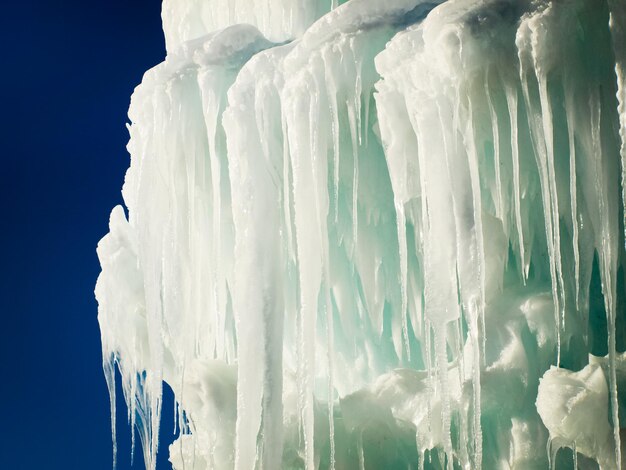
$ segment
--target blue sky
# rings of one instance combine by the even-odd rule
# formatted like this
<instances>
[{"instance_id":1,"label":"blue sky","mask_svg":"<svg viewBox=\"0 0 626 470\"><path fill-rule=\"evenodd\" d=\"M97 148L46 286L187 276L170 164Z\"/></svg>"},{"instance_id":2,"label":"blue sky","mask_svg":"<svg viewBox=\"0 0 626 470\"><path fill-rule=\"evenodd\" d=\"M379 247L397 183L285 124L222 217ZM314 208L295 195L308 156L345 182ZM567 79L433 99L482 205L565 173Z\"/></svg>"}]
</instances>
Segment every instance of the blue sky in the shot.
<instances>
[{"instance_id":1,"label":"blue sky","mask_svg":"<svg viewBox=\"0 0 626 470\"><path fill-rule=\"evenodd\" d=\"M121 202L120 190L129 159L125 147L129 136L125 127L130 96L145 70L161 61L165 55L160 19L160 1L134 0L22 0L3 3L0 19L0 68L2 167L0 174L0 248L2 252L0 290L0 469L110 469L112 460L107 390L101 368L100 340L93 288L100 269L94 247L106 232L110 208ZM118 406L119 469L131 468L129 454L130 432L125 422L125 408ZM164 410L165 434L171 435L171 397L167 398ZM170 468L162 451L158 468ZM135 469L144 466L139 451Z\"/></svg>"}]
</instances>

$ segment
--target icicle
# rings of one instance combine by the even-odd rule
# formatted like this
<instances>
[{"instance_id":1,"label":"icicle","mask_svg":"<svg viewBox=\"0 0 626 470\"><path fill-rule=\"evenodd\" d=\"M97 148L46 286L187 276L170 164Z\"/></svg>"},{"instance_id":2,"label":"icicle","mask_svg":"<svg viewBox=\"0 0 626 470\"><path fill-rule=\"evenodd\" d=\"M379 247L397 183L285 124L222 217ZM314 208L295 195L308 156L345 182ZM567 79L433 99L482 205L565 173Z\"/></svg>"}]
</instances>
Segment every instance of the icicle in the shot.
<instances>
[{"instance_id":1,"label":"icicle","mask_svg":"<svg viewBox=\"0 0 626 470\"><path fill-rule=\"evenodd\" d=\"M356 110L352 103L347 100L346 105L348 113L352 148L353 158L352 200L352 234L353 250L357 249L356 248L358 236L358 179L359 175L358 152L358 148L357 144L358 138Z\"/></svg>"},{"instance_id":2,"label":"icicle","mask_svg":"<svg viewBox=\"0 0 626 470\"><path fill-rule=\"evenodd\" d=\"M601 228L601 237L599 249L600 253L602 290L607 318L609 369L609 381L615 449L616 467L621 468L621 446L619 430L619 412L616 371L616 331L615 326L616 318L615 293L616 271L611 240L616 234L610 230L610 216L608 204L606 197L606 185L604 181L604 169L602 165L601 120L601 114L600 91L595 87L591 92L589 101L593 159L595 164L595 184L598 198Z\"/></svg>"},{"instance_id":3,"label":"icicle","mask_svg":"<svg viewBox=\"0 0 626 470\"><path fill-rule=\"evenodd\" d=\"M609 0L609 27L611 32L613 49L616 61L615 70L617 81L618 114L620 123L619 132L621 144L620 148L621 162L621 187L622 205L626 204L626 68L626 4L617 0ZM616 458L617 466L621 469L622 460L621 449L621 440L619 432L619 420L618 399L616 379L616 344L615 315L617 315L612 301L609 306L612 310L607 309L607 314L611 317L609 323L609 365L613 427L616 450ZM624 243L626 244L626 206L625 206L623 216Z\"/></svg>"},{"instance_id":4,"label":"icicle","mask_svg":"<svg viewBox=\"0 0 626 470\"><path fill-rule=\"evenodd\" d=\"M473 211L474 224L472 236L475 240L476 257L475 261L478 280L478 299L470 298L470 317L471 327L474 331L470 334L473 340L473 372L472 381L474 401L474 468L482 468L482 433L480 421L481 411L480 356L480 348L481 342L478 337L479 333L477 326L479 320L482 327L482 357L486 357L485 298L485 250L483 236L482 208L480 191L478 158L476 152L474 121L472 114L472 103L468 96L469 112L468 132L466 136L468 147L471 186L473 198Z\"/></svg>"},{"instance_id":5,"label":"icicle","mask_svg":"<svg viewBox=\"0 0 626 470\"><path fill-rule=\"evenodd\" d=\"M322 254L324 285L324 304L326 315L327 328L326 328L328 348L328 399L329 438L330 446L330 470L335 470L335 441L334 418L334 368L333 359L335 355L334 344L334 323L333 306L330 292L331 280L330 270L331 264L329 249L329 244L325 220L327 215L327 207L317 207L318 211L321 211L319 224L322 232L320 235L323 253ZM315 150L317 154L320 151Z\"/></svg>"},{"instance_id":6,"label":"icicle","mask_svg":"<svg viewBox=\"0 0 626 470\"><path fill-rule=\"evenodd\" d=\"M284 204L283 208L287 238L287 246L290 259L295 261L296 257L296 252L293 232L292 228L293 220L291 211L292 189L292 174L290 170L290 165L289 146L287 134L287 125L285 119L281 118L282 133L283 139L283 198Z\"/></svg>"},{"instance_id":7,"label":"icicle","mask_svg":"<svg viewBox=\"0 0 626 470\"><path fill-rule=\"evenodd\" d=\"M474 311L470 315L469 334L472 341L472 377L473 399L473 426L474 448L474 468L482 468L482 429L480 420L481 418L481 394L480 371L481 358L479 346L480 343L478 338L479 332L477 321L479 315ZM478 307L474 304L470 304L470 310L475 310Z\"/></svg>"},{"instance_id":8,"label":"icicle","mask_svg":"<svg viewBox=\"0 0 626 470\"><path fill-rule=\"evenodd\" d=\"M365 461L363 445L363 440L362 431L358 431L357 446L357 451L359 462L359 469L361 470L365 470Z\"/></svg>"},{"instance_id":9,"label":"icicle","mask_svg":"<svg viewBox=\"0 0 626 470\"><path fill-rule=\"evenodd\" d=\"M136 428L136 403L137 385L136 383L137 379L136 374L131 380L131 388L130 397L132 397L130 401L129 412L129 421L131 433L131 467L134 462L135 447L136 441L135 442Z\"/></svg>"},{"instance_id":10,"label":"icicle","mask_svg":"<svg viewBox=\"0 0 626 470\"><path fill-rule=\"evenodd\" d=\"M554 266L556 273L556 278L558 289L559 301L555 300L555 309L560 309L560 319L557 323L558 328L565 329L565 317L564 284L562 272L562 268L560 244L560 235L559 212L556 176L554 165L555 160L554 151L553 119L548 90L547 77L543 76L539 70L537 70L538 74L539 92L541 106L543 131L543 141L545 142L548 172L548 183L550 194L550 199L552 214L552 226ZM560 344L559 348L557 364L560 364ZM542 153L543 149L539 151Z\"/></svg>"},{"instance_id":11,"label":"icicle","mask_svg":"<svg viewBox=\"0 0 626 470\"><path fill-rule=\"evenodd\" d=\"M325 292L325 307L327 318L327 332L328 351L327 355L328 365L328 408L329 430L330 456L330 462L329 466L330 470L335 470L335 453L336 455L334 416L334 366L333 359L335 355L334 344L334 326L333 307L330 292L330 283L329 264L328 247L324 246L325 258L324 263L326 267L325 272L324 288Z\"/></svg>"},{"instance_id":12,"label":"icicle","mask_svg":"<svg viewBox=\"0 0 626 470\"><path fill-rule=\"evenodd\" d=\"M500 151L500 143L498 121L496 112L490 90L489 81L489 69L486 69L485 74L484 86L491 120L491 124L493 137L495 173L496 181L496 215L504 221L503 197L501 172Z\"/></svg>"},{"instance_id":13,"label":"icicle","mask_svg":"<svg viewBox=\"0 0 626 470\"><path fill-rule=\"evenodd\" d=\"M117 452L116 417L116 391L115 368L115 363L114 356L112 356L107 360L103 360L103 369L108 390L110 402L110 411L113 452L112 456L113 462L113 470L117 469Z\"/></svg>"},{"instance_id":14,"label":"icicle","mask_svg":"<svg viewBox=\"0 0 626 470\"><path fill-rule=\"evenodd\" d=\"M528 266L526 262L525 251L525 245L521 212L520 170L519 153L518 128L518 102L517 89L509 85L505 85L505 92L509 114L511 137L512 165L513 169L514 205L515 217L519 249L519 256L522 281L525 285L528 275Z\"/></svg>"},{"instance_id":15,"label":"icicle","mask_svg":"<svg viewBox=\"0 0 626 470\"><path fill-rule=\"evenodd\" d=\"M331 59L330 53L325 49L324 59L325 63L325 82L332 121L331 125L333 148L333 193L334 215L335 224L337 223L339 210L338 208L339 200L339 171L340 153L339 142L340 134L337 98L337 88L334 76L331 69L334 65L335 61Z\"/></svg>"},{"instance_id":16,"label":"icicle","mask_svg":"<svg viewBox=\"0 0 626 470\"><path fill-rule=\"evenodd\" d=\"M435 346L437 358L437 367L440 397L442 404L442 411L441 415L443 440L443 448L447 462L447 466L448 470L453 470L453 452L451 436L451 420L450 399L448 387L448 366L446 349L445 328L445 324L440 324L435 326Z\"/></svg>"},{"instance_id":17,"label":"icicle","mask_svg":"<svg viewBox=\"0 0 626 470\"><path fill-rule=\"evenodd\" d=\"M218 339L225 329L224 326L225 304L222 293L223 275L220 261L222 249L221 237L222 233L222 204L221 175L222 169L216 146L217 121L221 112L221 103L209 92L206 102L205 120L207 121L207 130L209 146L209 157L211 178L213 222L212 237L212 275L214 279L211 284L213 289L213 308L216 316L215 323L218 329ZM223 341L216 345L218 350L223 349Z\"/></svg>"},{"instance_id":18,"label":"icicle","mask_svg":"<svg viewBox=\"0 0 626 470\"><path fill-rule=\"evenodd\" d=\"M617 82L618 113L620 125L619 132L621 144L620 148L621 162L621 169L622 173L621 178L622 201L626 201L626 45L626 4L618 0L608 0L610 13L609 26L611 32L613 49L616 61L615 70ZM623 238L626 244L626 206L623 215L625 233Z\"/></svg>"},{"instance_id":19,"label":"icicle","mask_svg":"<svg viewBox=\"0 0 626 470\"><path fill-rule=\"evenodd\" d=\"M400 265L401 310L403 340L405 345L406 358L407 356L407 362L411 361L407 319L408 315L408 259L406 233L406 217L403 203L400 201L396 201L396 208L397 228L399 249Z\"/></svg>"},{"instance_id":20,"label":"icicle","mask_svg":"<svg viewBox=\"0 0 626 470\"><path fill-rule=\"evenodd\" d=\"M575 305L578 312L580 309L580 264L579 241L578 213L577 194L576 159L576 149L574 135L574 131L576 127L576 117L574 111L574 105L572 101L572 96L573 90L566 86L565 89L565 108L568 132L569 158L570 188L570 194L571 216L573 232L573 244L575 275Z\"/></svg>"},{"instance_id":21,"label":"icicle","mask_svg":"<svg viewBox=\"0 0 626 470\"><path fill-rule=\"evenodd\" d=\"M290 122L289 137L296 145L290 145L294 179L296 230L300 276L300 333L302 340L302 356L299 362L301 407L300 412L304 435L305 469L313 470L315 461L314 446L314 397L316 319L318 306L317 300L323 268L322 239L319 235L324 232L326 212L322 212L321 195L322 182L326 181L317 168L322 165L318 129L320 112L319 91L315 77L309 72L306 76L307 83L314 89L308 96L301 97L292 104L299 104L289 110L295 118ZM303 104L308 107L308 125L297 125L296 114ZM316 222L317 230L309 231L305 225L308 218L313 217ZM304 135L305 146L301 140Z\"/></svg>"},{"instance_id":22,"label":"icicle","mask_svg":"<svg viewBox=\"0 0 626 470\"><path fill-rule=\"evenodd\" d=\"M363 132L362 125L361 107L362 93L362 60L359 55L353 37L350 40L349 46L354 62L355 78L353 94L354 108L354 113L356 117L355 127L356 127L358 145L362 146L362 136Z\"/></svg>"},{"instance_id":23,"label":"icicle","mask_svg":"<svg viewBox=\"0 0 626 470\"><path fill-rule=\"evenodd\" d=\"M551 439L549 439L547 443L547 447L548 461L550 470L555 470L556 462L556 456L558 452L559 448L559 447L555 446Z\"/></svg>"},{"instance_id":24,"label":"icicle","mask_svg":"<svg viewBox=\"0 0 626 470\"><path fill-rule=\"evenodd\" d=\"M369 132L371 96L372 96L372 89L367 87L362 93L363 98L365 102L363 123L364 143L364 147L368 147L369 141Z\"/></svg>"},{"instance_id":25,"label":"icicle","mask_svg":"<svg viewBox=\"0 0 626 470\"><path fill-rule=\"evenodd\" d=\"M541 185L543 207L546 230L546 238L550 263L550 273L553 299L554 303L555 331L557 339L557 356L556 365L560 366L561 352L561 314L559 280L557 273L557 256L556 251L560 249L556 243L557 238L555 234L555 204L553 200L556 196L556 190L552 185L552 180L549 159L553 151L551 144L552 135L546 143L546 130L551 134L550 126L547 122L548 117L533 115L535 111L532 105L529 89L529 85L521 46L518 45L520 66L520 79L525 100L530 130L535 150ZM537 77L540 92L541 110L548 113L547 92L545 88L545 78ZM535 62L534 66L533 75L539 73ZM556 221L558 225L558 211ZM541 122L537 122L540 118Z\"/></svg>"}]
</instances>

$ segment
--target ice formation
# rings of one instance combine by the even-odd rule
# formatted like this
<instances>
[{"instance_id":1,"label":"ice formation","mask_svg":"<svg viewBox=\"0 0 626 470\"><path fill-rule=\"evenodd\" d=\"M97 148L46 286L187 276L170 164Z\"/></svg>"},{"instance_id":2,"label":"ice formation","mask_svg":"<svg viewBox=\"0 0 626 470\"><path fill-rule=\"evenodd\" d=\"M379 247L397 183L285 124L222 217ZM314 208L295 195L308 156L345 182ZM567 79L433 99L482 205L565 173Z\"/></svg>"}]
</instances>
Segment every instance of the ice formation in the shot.
<instances>
[{"instance_id":1,"label":"ice formation","mask_svg":"<svg viewBox=\"0 0 626 470\"><path fill-rule=\"evenodd\" d=\"M622 0L235 0L163 0L163 22L168 53L166 61L147 72L130 101L130 165L122 191L129 218L119 206L111 213L110 230L97 247L103 270L96 287L105 372L111 398L114 447L116 372L118 368L131 427L138 431L146 468L155 469L163 382L175 392L178 437L168 450L175 469L465 469L622 468L620 427L626 390L624 200L626 177L626 5Z\"/></svg>"}]
</instances>

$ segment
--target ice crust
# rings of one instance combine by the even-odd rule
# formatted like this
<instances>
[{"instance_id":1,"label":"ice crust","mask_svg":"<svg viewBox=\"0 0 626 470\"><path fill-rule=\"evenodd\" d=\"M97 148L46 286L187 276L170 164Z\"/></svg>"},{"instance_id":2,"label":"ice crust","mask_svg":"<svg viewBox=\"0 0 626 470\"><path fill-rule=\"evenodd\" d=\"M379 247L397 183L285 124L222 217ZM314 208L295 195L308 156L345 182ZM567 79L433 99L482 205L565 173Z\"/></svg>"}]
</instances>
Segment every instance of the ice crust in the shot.
<instances>
[{"instance_id":1,"label":"ice crust","mask_svg":"<svg viewBox=\"0 0 626 470\"><path fill-rule=\"evenodd\" d=\"M163 21L168 51L167 60L147 72L131 98L128 148L132 159L122 191L129 217L119 205L111 212L110 231L97 246L103 271L96 284L105 373L110 393L114 450L116 369L128 408L128 420L139 436L146 469L155 469L162 397L165 382L176 397L177 438L168 451L175 469L371 469L418 468L465 469L622 468L620 429L626 372L624 321L624 199L626 168L626 8L621 0L456 0L244 1L163 0Z\"/></svg>"}]
</instances>

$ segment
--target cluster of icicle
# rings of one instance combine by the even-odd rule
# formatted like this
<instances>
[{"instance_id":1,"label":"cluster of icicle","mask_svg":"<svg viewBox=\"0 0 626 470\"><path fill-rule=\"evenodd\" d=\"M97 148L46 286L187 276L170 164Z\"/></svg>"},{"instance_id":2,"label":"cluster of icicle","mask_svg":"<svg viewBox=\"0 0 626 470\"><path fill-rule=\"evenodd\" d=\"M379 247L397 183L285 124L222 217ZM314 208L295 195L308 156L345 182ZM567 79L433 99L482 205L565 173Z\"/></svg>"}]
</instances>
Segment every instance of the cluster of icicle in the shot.
<instances>
[{"instance_id":1,"label":"cluster of icicle","mask_svg":"<svg viewBox=\"0 0 626 470\"><path fill-rule=\"evenodd\" d=\"M619 0L354 0L164 0L163 20L168 52L165 62L148 71L133 95L129 112L131 164L122 190L129 218L118 205L111 214L110 230L97 247L103 270L97 285L105 373L111 396L114 442L116 369L121 380L131 426L139 432L146 469L155 469L163 383L175 392L178 437L168 450L175 469L466 469L621 468L619 391L626 385L625 329L624 164L626 157L626 3Z\"/></svg>"}]
</instances>

